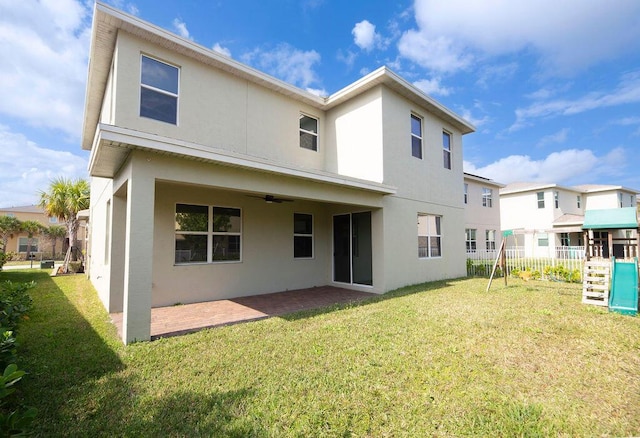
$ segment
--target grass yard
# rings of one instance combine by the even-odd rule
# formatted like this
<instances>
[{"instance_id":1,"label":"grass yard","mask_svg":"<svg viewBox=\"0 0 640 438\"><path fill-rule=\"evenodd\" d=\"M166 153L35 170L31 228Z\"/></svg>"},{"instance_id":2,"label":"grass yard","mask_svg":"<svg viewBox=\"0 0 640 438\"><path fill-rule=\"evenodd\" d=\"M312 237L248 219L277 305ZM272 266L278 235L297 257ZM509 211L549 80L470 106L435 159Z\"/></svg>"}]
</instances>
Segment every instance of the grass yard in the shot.
<instances>
[{"instance_id":1,"label":"grass yard","mask_svg":"<svg viewBox=\"0 0 640 438\"><path fill-rule=\"evenodd\" d=\"M640 435L640 319L611 313L581 303L581 285L512 280L507 288L498 280L486 294L486 279L465 279L407 287L363 304L295 314L288 317L218 328L180 337L123 346L89 282L82 275L53 278L36 270L0 272L0 280L36 281L39 285L31 291L35 304L29 320L20 326L20 366L31 373L20 383L24 403L37 407L36 436L285 436L621 436Z\"/></svg>"}]
</instances>

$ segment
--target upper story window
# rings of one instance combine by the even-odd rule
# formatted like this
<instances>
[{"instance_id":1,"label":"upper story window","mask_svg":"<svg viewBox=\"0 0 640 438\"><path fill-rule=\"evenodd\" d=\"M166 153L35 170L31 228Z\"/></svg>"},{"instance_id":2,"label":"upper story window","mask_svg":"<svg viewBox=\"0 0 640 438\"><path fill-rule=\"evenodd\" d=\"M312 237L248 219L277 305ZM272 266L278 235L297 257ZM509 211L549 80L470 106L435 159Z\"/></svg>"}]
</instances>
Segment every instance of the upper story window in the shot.
<instances>
[{"instance_id":1,"label":"upper story window","mask_svg":"<svg viewBox=\"0 0 640 438\"><path fill-rule=\"evenodd\" d=\"M411 140L412 156L418 158L422 159L422 118L411 113Z\"/></svg>"},{"instance_id":2,"label":"upper story window","mask_svg":"<svg viewBox=\"0 0 640 438\"><path fill-rule=\"evenodd\" d=\"M443 152L444 168L449 169L451 169L451 134L447 133L448 132L443 131Z\"/></svg>"},{"instance_id":3,"label":"upper story window","mask_svg":"<svg viewBox=\"0 0 640 438\"><path fill-rule=\"evenodd\" d=\"M576 199L577 201L577 208L581 208L581 196L579 195L578 194Z\"/></svg>"},{"instance_id":4,"label":"upper story window","mask_svg":"<svg viewBox=\"0 0 640 438\"><path fill-rule=\"evenodd\" d=\"M620 192L618 192L618 196L619 206L621 209L623 206L623 194Z\"/></svg>"},{"instance_id":5,"label":"upper story window","mask_svg":"<svg viewBox=\"0 0 640 438\"><path fill-rule=\"evenodd\" d=\"M464 204L467 204L468 202L468 184L466 183L464 183Z\"/></svg>"},{"instance_id":6,"label":"upper story window","mask_svg":"<svg viewBox=\"0 0 640 438\"><path fill-rule=\"evenodd\" d=\"M492 198L493 190L488 188L483 188L482 191L482 205L485 207L492 207Z\"/></svg>"},{"instance_id":7,"label":"upper story window","mask_svg":"<svg viewBox=\"0 0 640 438\"><path fill-rule=\"evenodd\" d=\"M560 208L559 207L559 193L558 191L554 191L554 204L556 209Z\"/></svg>"},{"instance_id":8,"label":"upper story window","mask_svg":"<svg viewBox=\"0 0 640 438\"><path fill-rule=\"evenodd\" d=\"M314 151L317 151L318 147L318 119L300 113L299 123L300 131L300 147Z\"/></svg>"},{"instance_id":9,"label":"upper story window","mask_svg":"<svg viewBox=\"0 0 640 438\"><path fill-rule=\"evenodd\" d=\"M544 192L537 192L537 204L539 209L541 209L545 208Z\"/></svg>"},{"instance_id":10,"label":"upper story window","mask_svg":"<svg viewBox=\"0 0 640 438\"><path fill-rule=\"evenodd\" d=\"M142 54L141 64L140 116L149 118L172 124L177 124L178 92L179 76L179 69L176 67L149 57Z\"/></svg>"},{"instance_id":11,"label":"upper story window","mask_svg":"<svg viewBox=\"0 0 640 438\"><path fill-rule=\"evenodd\" d=\"M310 214L294 213L294 258L313 258L313 216Z\"/></svg>"}]
</instances>

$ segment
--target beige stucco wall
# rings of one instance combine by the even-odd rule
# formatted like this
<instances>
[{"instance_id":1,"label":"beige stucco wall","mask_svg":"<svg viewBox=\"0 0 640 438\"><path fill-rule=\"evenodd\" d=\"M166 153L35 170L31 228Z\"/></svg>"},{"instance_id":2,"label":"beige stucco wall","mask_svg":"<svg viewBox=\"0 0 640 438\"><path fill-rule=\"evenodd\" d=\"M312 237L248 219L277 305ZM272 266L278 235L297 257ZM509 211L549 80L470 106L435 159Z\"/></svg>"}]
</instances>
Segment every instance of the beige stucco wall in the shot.
<instances>
[{"instance_id":1,"label":"beige stucco wall","mask_svg":"<svg viewBox=\"0 0 640 438\"><path fill-rule=\"evenodd\" d=\"M465 228L476 229L476 238L477 250L482 250L486 249L486 230L495 230L495 240L496 250L500 246L502 239L500 217L500 204L499 187L489 183L483 183L473 179L465 178L464 183L468 184L467 198L467 202L464 206ZM492 207L486 207L482 205L482 200L483 188L488 188L493 190L492 203Z\"/></svg>"},{"instance_id":2,"label":"beige stucco wall","mask_svg":"<svg viewBox=\"0 0 640 438\"><path fill-rule=\"evenodd\" d=\"M89 256L87 261L89 276L100 298L108 310L112 307L110 300L110 251L111 239L106 237L111 235L111 230L107 230L107 224L112 221L111 212L106 206L112 202L113 185L111 179L101 178L90 178L91 197L90 210L90 225Z\"/></svg>"},{"instance_id":3,"label":"beige stucco wall","mask_svg":"<svg viewBox=\"0 0 640 438\"><path fill-rule=\"evenodd\" d=\"M324 169L324 131L326 123L324 113L298 101L273 92L214 68L147 42L121 31L118 36L115 87L116 92L114 121L117 126L149 132L159 135L267 159L282 163L294 163L299 166L315 169ZM139 116L140 82L140 67L141 53L179 67L178 124L174 125ZM299 117L302 112L319 119L319 143L317 152L299 148Z\"/></svg>"}]
</instances>

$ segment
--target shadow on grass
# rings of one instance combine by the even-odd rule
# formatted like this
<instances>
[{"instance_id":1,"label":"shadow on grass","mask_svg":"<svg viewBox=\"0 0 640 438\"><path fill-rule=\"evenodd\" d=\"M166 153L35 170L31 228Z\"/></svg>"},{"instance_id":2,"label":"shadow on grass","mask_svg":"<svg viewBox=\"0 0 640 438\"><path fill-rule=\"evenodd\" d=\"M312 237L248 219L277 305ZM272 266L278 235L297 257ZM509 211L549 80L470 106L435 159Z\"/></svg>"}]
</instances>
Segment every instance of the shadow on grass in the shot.
<instances>
[{"instance_id":1,"label":"shadow on grass","mask_svg":"<svg viewBox=\"0 0 640 438\"><path fill-rule=\"evenodd\" d=\"M325 307L305 310L278 316L278 317L287 321L293 321L346 309L360 307L389 300L420 293L452 286L451 281L456 281L455 280L443 280L407 286L379 295L374 295L370 298L342 303L339 303ZM458 279L463 280L464 278Z\"/></svg>"},{"instance_id":2,"label":"shadow on grass","mask_svg":"<svg viewBox=\"0 0 640 438\"><path fill-rule=\"evenodd\" d=\"M66 295L50 277L47 271L17 270L0 272L0 281L10 281L16 283L35 281L37 286L29 291L33 301L33 308L28 315L29 319L21 324L18 331L18 365L28 373L21 383L21 398L25 405L36 407L39 413L35 423L36 432L43 422L51 423L57 421L61 416L70 394L90 381L123 369L123 364L114 350L69 300ZM85 290L72 292L78 294L87 294Z\"/></svg>"}]
</instances>

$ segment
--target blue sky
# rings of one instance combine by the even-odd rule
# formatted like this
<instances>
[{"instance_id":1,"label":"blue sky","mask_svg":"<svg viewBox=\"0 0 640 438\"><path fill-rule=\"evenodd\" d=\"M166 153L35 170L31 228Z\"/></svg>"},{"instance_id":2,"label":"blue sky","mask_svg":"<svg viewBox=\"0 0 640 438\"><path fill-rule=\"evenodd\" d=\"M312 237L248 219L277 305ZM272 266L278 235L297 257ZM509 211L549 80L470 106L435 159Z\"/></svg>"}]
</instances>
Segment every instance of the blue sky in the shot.
<instances>
[{"instance_id":1,"label":"blue sky","mask_svg":"<svg viewBox=\"0 0 640 438\"><path fill-rule=\"evenodd\" d=\"M335 92L384 64L475 125L478 132L464 136L465 170L501 182L534 181L564 184L613 184L640 189L640 0L537 0L449 0L347 1L331 0L227 1L111 0L105 2L293 84L323 95ZM45 190L54 176L87 177L88 153L80 148L90 30L93 2L76 0L0 0L0 208L36 203L38 190Z\"/></svg>"}]
</instances>

